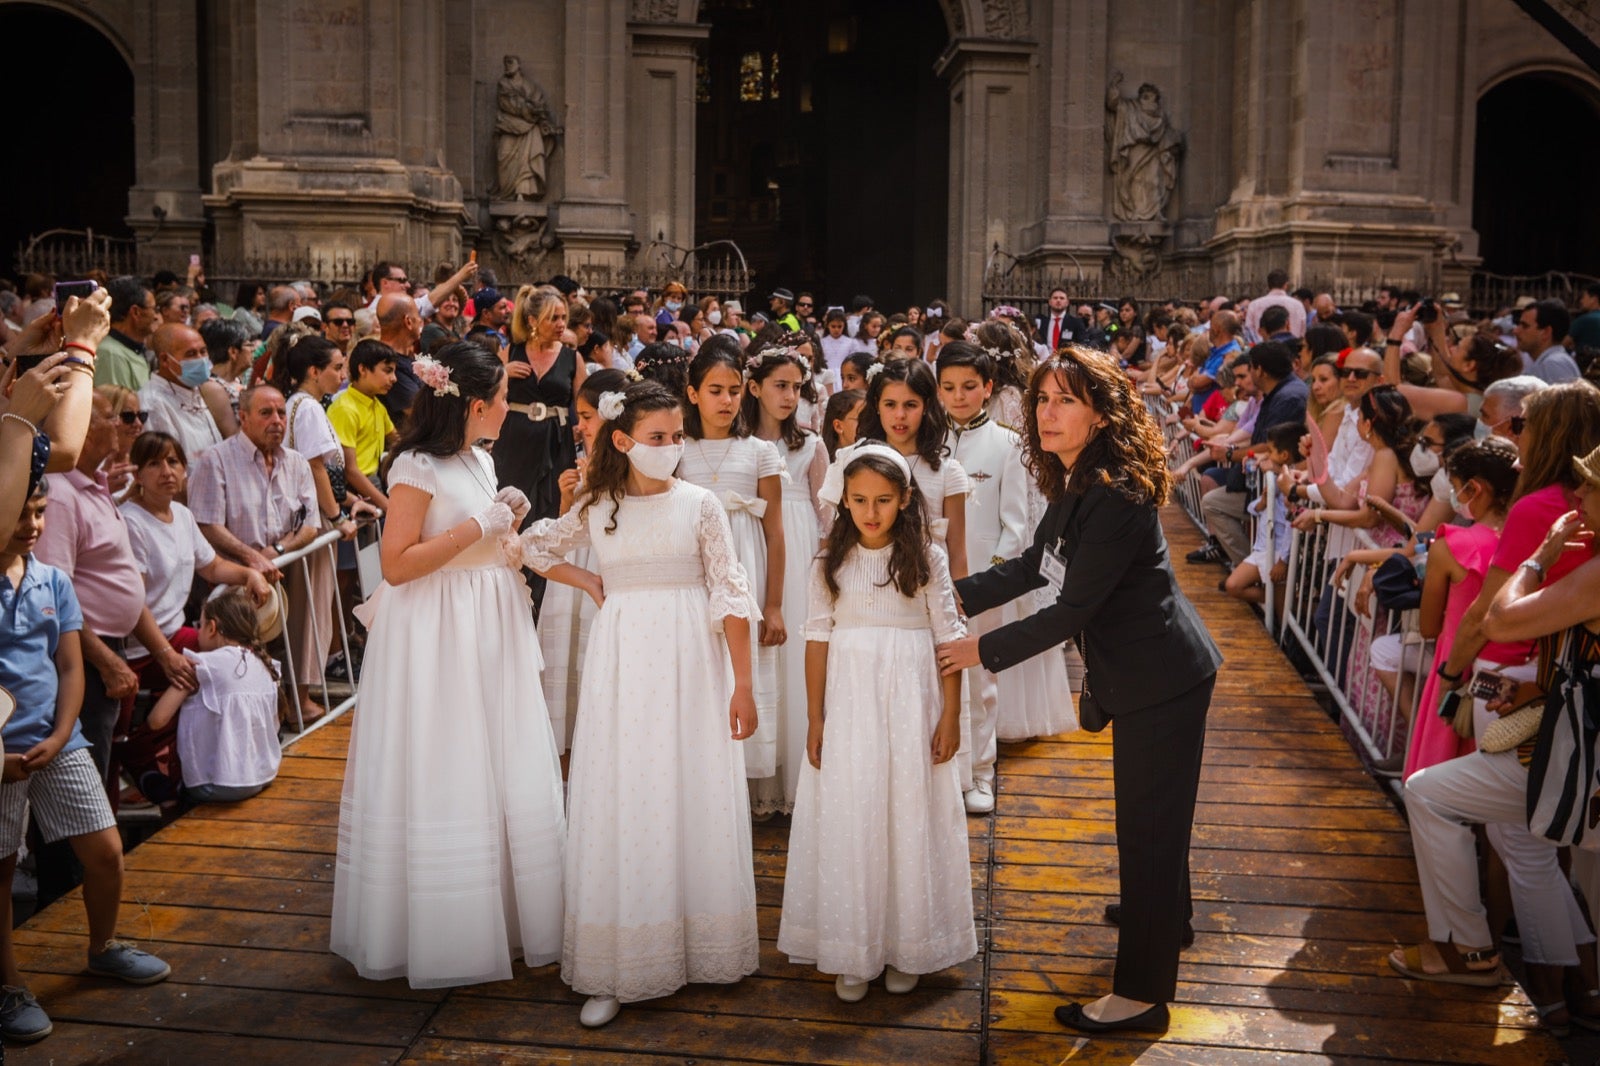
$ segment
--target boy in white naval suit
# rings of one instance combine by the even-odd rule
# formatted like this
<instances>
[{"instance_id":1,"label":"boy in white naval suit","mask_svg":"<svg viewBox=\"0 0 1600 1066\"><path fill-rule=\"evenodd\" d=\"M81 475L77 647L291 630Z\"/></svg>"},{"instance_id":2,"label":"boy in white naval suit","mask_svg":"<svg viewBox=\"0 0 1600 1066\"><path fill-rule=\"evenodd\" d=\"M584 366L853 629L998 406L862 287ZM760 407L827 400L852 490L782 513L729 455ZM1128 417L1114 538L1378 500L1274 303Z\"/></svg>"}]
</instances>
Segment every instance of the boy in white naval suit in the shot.
<instances>
[{"instance_id":1,"label":"boy in white naval suit","mask_svg":"<svg viewBox=\"0 0 1600 1066\"><path fill-rule=\"evenodd\" d=\"M941 347L937 361L940 395L951 425L945 441L950 453L967 473L971 486L966 498L968 572L979 573L1001 561L1019 556L1031 541L1028 499L1029 484L1018 433L988 418L985 408L993 389L994 360L982 349L970 343L950 341ZM978 665L968 670L966 698L962 714L962 743L957 759L962 773L965 805L968 813L985 814L993 811L998 709L1002 692L996 675ZM1027 612L1018 605L1032 601L1027 597L969 619L969 635L979 636Z\"/></svg>"}]
</instances>

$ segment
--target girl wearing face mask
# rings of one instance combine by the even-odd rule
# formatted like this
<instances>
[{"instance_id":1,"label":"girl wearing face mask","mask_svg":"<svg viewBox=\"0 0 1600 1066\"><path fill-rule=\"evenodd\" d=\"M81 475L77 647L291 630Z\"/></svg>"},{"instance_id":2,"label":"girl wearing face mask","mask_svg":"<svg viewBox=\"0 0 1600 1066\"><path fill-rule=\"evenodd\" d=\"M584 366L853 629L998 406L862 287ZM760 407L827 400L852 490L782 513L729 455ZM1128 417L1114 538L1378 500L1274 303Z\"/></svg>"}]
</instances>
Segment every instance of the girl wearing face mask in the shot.
<instances>
[{"instance_id":1,"label":"girl wearing face mask","mask_svg":"<svg viewBox=\"0 0 1600 1066\"><path fill-rule=\"evenodd\" d=\"M1447 663L1458 625L1482 587L1495 551L1518 476L1516 449L1506 441L1492 439L1466 443L1452 451L1445 466L1448 479L1447 499L1456 517L1470 525L1443 524L1428 553L1419 626L1424 637L1437 639L1434 664ZM1474 750L1473 739L1459 737L1449 723L1435 715L1421 714L1405 765L1405 776ZM1479 652L1477 667L1498 672L1530 662L1534 646L1531 641L1508 644L1489 643ZM1441 679L1430 669L1419 705L1428 709L1437 705Z\"/></svg>"},{"instance_id":2,"label":"girl wearing face mask","mask_svg":"<svg viewBox=\"0 0 1600 1066\"><path fill-rule=\"evenodd\" d=\"M698 343L722 332L733 332L725 329L725 318L719 301L713 296L706 296L699 301L698 308L702 328L695 338Z\"/></svg>"},{"instance_id":3,"label":"girl wearing face mask","mask_svg":"<svg viewBox=\"0 0 1600 1066\"><path fill-rule=\"evenodd\" d=\"M759 945L743 742L757 729L749 647L762 614L737 557L726 513L713 492L673 477L684 452L682 398L650 380L598 397L597 412L602 420L575 507L558 519L536 522L515 544L518 562L587 592L599 606L589 633L570 764L570 834L564 857L567 932L561 953L563 981L588 998L579 1018L586 1027L605 1025L624 1004L667 995L686 982L732 983L757 970ZM567 552L590 545L597 573L564 562Z\"/></svg>"}]
</instances>

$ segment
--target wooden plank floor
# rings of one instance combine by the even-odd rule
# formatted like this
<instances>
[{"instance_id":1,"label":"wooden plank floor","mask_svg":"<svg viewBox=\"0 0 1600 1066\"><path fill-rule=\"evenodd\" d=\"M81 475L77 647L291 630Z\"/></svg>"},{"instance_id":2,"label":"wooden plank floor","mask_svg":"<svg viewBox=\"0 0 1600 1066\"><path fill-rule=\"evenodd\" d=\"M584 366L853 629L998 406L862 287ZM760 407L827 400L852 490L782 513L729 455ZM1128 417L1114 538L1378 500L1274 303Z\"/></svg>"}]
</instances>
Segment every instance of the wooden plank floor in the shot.
<instances>
[{"instance_id":1,"label":"wooden plank floor","mask_svg":"<svg viewBox=\"0 0 1600 1066\"><path fill-rule=\"evenodd\" d=\"M1212 710L1193 858L1199 939L1185 955L1171 1033L1162 1041L1077 1039L1056 1026L1050 1010L1065 997L1093 997L1107 988L1116 938L1100 911L1117 893L1108 736L1081 735L1003 748L996 816L970 821L976 903L985 954L899 998L875 988L863 1003L846 1006L814 971L790 964L775 951L786 832L757 826L755 862L763 942L760 974L732 987L695 986L665 1000L629 1007L610 1027L590 1032L577 1025L578 1002L550 966L499 984L449 991L411 991L401 981L365 982L327 949L339 792L349 725L337 722L292 748L277 783L254 801L192 812L129 854L121 932L170 960L174 977L149 989L126 988L80 974L86 924L76 893L40 913L14 934L29 983L56 1021L56 1033L37 1046L8 1048L13 1063L383 1064L388 1063L868 1063L965 1064L1433 1062L1542 1065L1563 1060L1559 1046L1534 1028L1532 1012L1520 991L1419 986L1393 976L1383 961L1389 948L1425 935L1405 826L1248 611L1213 590L1217 570L1178 563L1179 573L1228 656ZM1167 518L1176 557L1199 542L1191 525L1174 509Z\"/></svg>"}]
</instances>

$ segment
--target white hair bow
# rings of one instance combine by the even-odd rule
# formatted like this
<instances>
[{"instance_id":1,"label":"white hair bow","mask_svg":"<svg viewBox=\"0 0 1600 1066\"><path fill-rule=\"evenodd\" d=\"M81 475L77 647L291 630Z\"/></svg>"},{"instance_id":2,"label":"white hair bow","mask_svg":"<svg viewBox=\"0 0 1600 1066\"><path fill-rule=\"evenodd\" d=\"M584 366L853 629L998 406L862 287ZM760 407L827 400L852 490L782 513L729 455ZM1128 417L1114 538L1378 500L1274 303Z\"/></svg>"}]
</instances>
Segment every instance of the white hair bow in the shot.
<instances>
[{"instance_id":1,"label":"white hair bow","mask_svg":"<svg viewBox=\"0 0 1600 1066\"><path fill-rule=\"evenodd\" d=\"M596 406L597 412L603 421L610 422L616 420L624 412L626 399L624 393L612 391L602 393Z\"/></svg>"},{"instance_id":2,"label":"white hair bow","mask_svg":"<svg viewBox=\"0 0 1600 1066\"><path fill-rule=\"evenodd\" d=\"M840 506L844 489L845 468L854 460L866 454L870 454L887 458L901 470L909 487L913 479L910 465L900 453L884 443L872 440L865 440L847 448L840 449L825 476L823 484L817 494L818 498L836 507Z\"/></svg>"}]
</instances>

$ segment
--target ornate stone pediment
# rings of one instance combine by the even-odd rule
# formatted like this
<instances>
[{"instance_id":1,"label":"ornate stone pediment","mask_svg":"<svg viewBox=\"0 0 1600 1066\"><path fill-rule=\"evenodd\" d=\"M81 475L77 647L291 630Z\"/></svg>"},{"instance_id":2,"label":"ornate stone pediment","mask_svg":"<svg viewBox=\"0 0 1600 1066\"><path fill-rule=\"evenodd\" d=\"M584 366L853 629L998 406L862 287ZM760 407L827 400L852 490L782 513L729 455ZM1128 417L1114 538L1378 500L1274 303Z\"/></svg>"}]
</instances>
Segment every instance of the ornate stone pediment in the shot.
<instances>
[{"instance_id":1,"label":"ornate stone pediment","mask_svg":"<svg viewBox=\"0 0 1600 1066\"><path fill-rule=\"evenodd\" d=\"M632 0L630 7L630 21L639 23L679 22L680 0Z\"/></svg>"}]
</instances>

